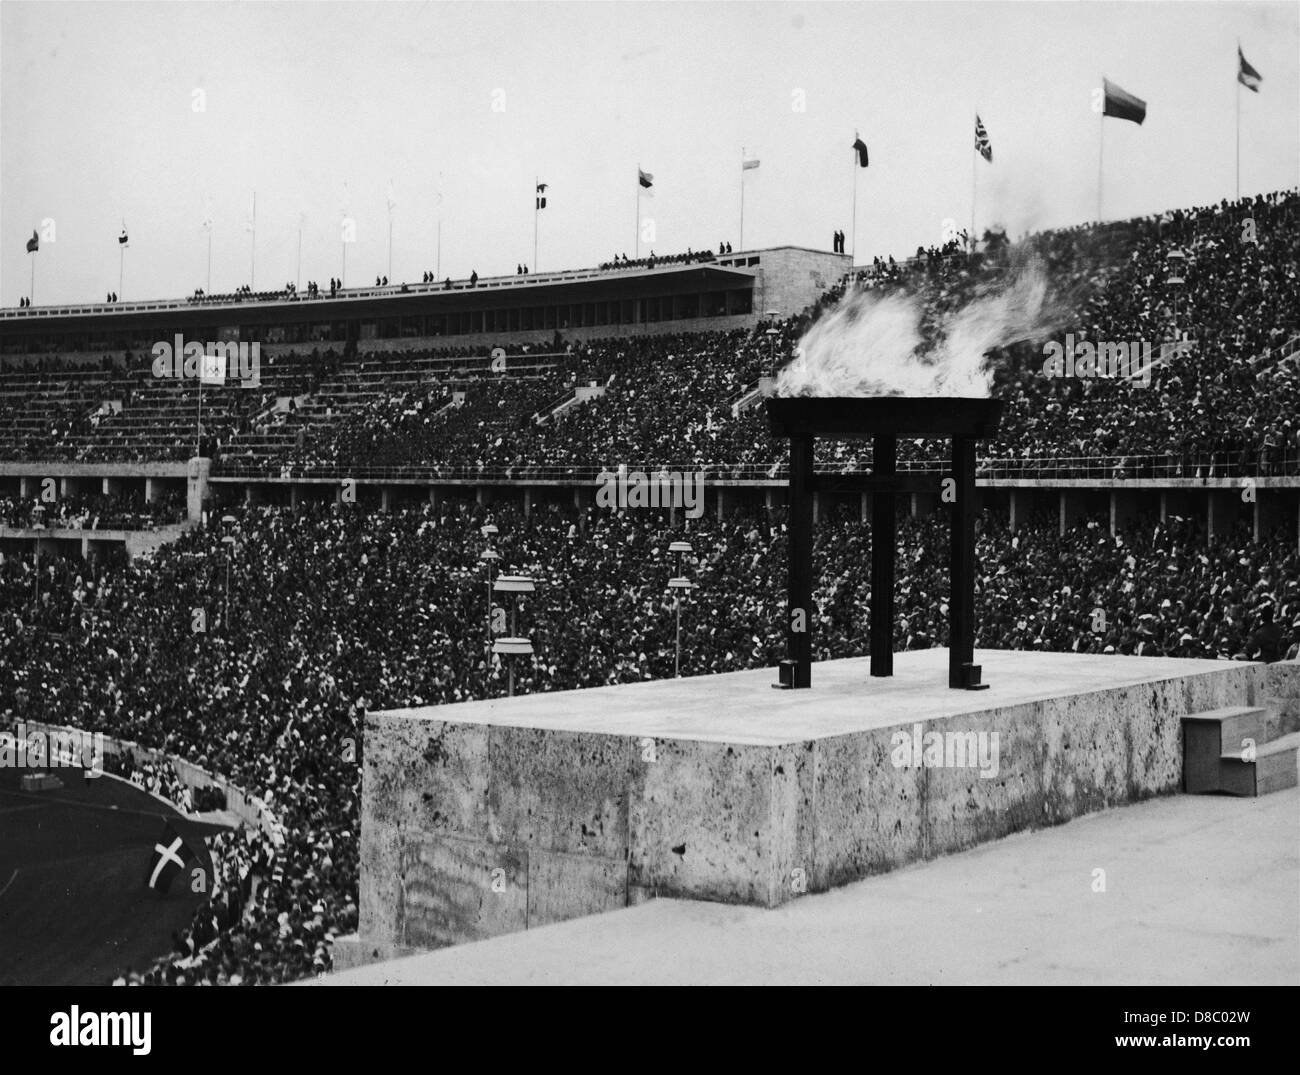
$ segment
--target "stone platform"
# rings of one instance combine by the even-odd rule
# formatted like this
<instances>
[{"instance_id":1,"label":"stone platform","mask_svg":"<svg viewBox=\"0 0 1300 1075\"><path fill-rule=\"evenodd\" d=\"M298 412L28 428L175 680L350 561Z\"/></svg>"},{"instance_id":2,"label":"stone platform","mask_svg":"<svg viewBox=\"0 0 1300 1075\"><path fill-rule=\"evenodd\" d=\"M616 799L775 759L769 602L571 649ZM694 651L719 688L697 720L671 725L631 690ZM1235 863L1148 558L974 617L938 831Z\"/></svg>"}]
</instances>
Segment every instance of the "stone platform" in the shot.
<instances>
[{"instance_id":1,"label":"stone platform","mask_svg":"<svg viewBox=\"0 0 1300 1075\"><path fill-rule=\"evenodd\" d=\"M774 691L775 669L368 714L365 731L359 937L351 964L500 935L666 896L774 907L791 899L1027 829L1056 824L1081 814L1179 790L1182 776L1181 716L1283 693L1273 681L1300 668L1225 662L995 651L977 653L991 690L963 693L946 687L946 649L898 654L892 679L870 679L866 658L815 664L811 691Z\"/></svg>"}]
</instances>

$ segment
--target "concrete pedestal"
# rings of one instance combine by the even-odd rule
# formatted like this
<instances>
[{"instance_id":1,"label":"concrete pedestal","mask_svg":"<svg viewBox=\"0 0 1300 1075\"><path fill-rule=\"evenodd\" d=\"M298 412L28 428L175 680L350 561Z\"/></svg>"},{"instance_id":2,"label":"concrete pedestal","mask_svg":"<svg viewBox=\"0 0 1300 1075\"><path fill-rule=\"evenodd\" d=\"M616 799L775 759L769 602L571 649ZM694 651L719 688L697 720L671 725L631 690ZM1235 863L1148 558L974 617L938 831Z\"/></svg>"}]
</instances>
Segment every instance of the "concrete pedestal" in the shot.
<instances>
[{"instance_id":1,"label":"concrete pedestal","mask_svg":"<svg viewBox=\"0 0 1300 1075\"><path fill-rule=\"evenodd\" d=\"M1182 771L1181 715L1253 702L1264 683L1265 666L1211 661L980 651L995 686L983 693L951 692L943 682L945 650L899 653L892 679L869 679L866 658L820 663L815 690L772 691L772 669L367 715L361 839L360 944L367 960L475 940L668 896L775 907L794 897L1099 809L1179 790ZM939 732L939 758L903 754Z\"/></svg>"}]
</instances>

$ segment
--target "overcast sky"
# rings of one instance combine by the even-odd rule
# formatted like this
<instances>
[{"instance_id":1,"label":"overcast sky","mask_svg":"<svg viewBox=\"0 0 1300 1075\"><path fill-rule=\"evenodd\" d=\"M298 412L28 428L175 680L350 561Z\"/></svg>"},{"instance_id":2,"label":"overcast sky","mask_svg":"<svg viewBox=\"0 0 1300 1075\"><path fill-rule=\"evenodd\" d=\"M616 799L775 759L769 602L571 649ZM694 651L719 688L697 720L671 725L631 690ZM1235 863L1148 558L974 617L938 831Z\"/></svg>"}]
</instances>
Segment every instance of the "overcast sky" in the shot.
<instances>
[{"instance_id":1,"label":"overcast sky","mask_svg":"<svg viewBox=\"0 0 1300 1075\"><path fill-rule=\"evenodd\" d=\"M100 300L119 283L118 232L127 224L123 299L184 295L207 282L206 207L212 216L212 291L250 282L250 205L256 191L255 284L272 288L296 277L301 220L303 282L341 273L340 220L346 208L357 223L357 241L347 248L347 283L360 284L388 271L388 183L393 183L393 281L434 270L440 213L442 275L510 273L533 258L533 178L549 183L537 270L584 267L634 248L637 164L655 176L655 197L642 200L660 253L740 241L741 153L762 162L745 176L745 246L793 244L829 249L834 228L850 229L852 184L858 182L856 259L903 254L939 239L946 217L964 226L971 217L973 114L977 106L994 144L993 165L978 161L978 222L1021 231L1081 222L1096 216L1099 120L1090 99L1103 74L1149 103L1145 125L1105 120L1105 216L1126 216L1232 197L1235 183L1236 41L1264 78L1260 95L1241 90L1241 182L1243 193L1294 187L1300 180L1300 5L1240 3L318 3L5 3L0 13L0 302L12 306L30 287L25 240L48 218L57 231L36 255L36 303ZM870 147L870 168L855 172L851 145L856 128Z\"/></svg>"}]
</instances>

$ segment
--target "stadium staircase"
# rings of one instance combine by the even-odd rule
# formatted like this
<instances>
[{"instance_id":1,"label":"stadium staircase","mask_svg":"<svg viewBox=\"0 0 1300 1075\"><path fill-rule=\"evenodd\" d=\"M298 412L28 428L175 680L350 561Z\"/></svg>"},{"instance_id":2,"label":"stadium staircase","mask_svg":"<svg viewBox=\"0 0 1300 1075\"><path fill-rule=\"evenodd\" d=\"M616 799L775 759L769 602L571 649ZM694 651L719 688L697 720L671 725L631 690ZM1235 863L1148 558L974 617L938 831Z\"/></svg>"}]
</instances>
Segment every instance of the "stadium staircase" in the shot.
<instances>
[{"instance_id":1,"label":"stadium staircase","mask_svg":"<svg viewBox=\"0 0 1300 1075\"><path fill-rule=\"evenodd\" d=\"M1300 696L1265 696L1263 706L1235 706L1189 715L1182 719L1184 754L1183 780L1184 792L1191 794L1222 793L1253 798L1300 784Z\"/></svg>"},{"instance_id":2,"label":"stadium staircase","mask_svg":"<svg viewBox=\"0 0 1300 1075\"><path fill-rule=\"evenodd\" d=\"M756 405L764 398L773 394L775 387L775 378L769 376L759 377L757 382L749 386L738 396L729 402L730 412L733 418L738 418L743 412Z\"/></svg>"},{"instance_id":3,"label":"stadium staircase","mask_svg":"<svg viewBox=\"0 0 1300 1075\"><path fill-rule=\"evenodd\" d=\"M544 425L551 421L562 417L575 408L583 405L591 400L603 397L608 389L602 385L590 385L567 389L559 396L551 400L536 412L531 418L536 425Z\"/></svg>"}]
</instances>

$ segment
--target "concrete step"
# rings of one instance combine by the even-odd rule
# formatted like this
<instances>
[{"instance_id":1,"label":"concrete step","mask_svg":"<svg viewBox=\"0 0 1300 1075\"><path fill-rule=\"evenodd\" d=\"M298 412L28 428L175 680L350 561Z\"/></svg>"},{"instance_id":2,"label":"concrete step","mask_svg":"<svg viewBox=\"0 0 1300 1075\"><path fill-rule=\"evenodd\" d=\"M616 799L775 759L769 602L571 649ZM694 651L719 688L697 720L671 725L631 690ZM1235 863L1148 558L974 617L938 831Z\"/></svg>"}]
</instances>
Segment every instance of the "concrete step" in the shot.
<instances>
[{"instance_id":1,"label":"concrete step","mask_svg":"<svg viewBox=\"0 0 1300 1075\"><path fill-rule=\"evenodd\" d=\"M1268 712L1264 706L1232 706L1190 715L1183 718L1184 723L1195 722L1210 725L1218 725L1220 734L1218 754L1239 753L1244 747L1243 740L1250 739L1257 745L1267 740L1268 722Z\"/></svg>"},{"instance_id":2,"label":"concrete step","mask_svg":"<svg viewBox=\"0 0 1300 1075\"><path fill-rule=\"evenodd\" d=\"M1222 766L1220 761L1225 755L1240 756L1249 739L1257 750L1267 739L1269 713L1262 707L1235 706L1187 715L1182 720L1184 746L1183 783L1185 792L1191 795L1221 791Z\"/></svg>"},{"instance_id":3,"label":"concrete step","mask_svg":"<svg viewBox=\"0 0 1300 1075\"><path fill-rule=\"evenodd\" d=\"M1285 695L1270 695L1260 697L1260 704L1270 711L1268 738L1275 739L1300 730L1300 697Z\"/></svg>"},{"instance_id":4,"label":"concrete step","mask_svg":"<svg viewBox=\"0 0 1300 1075\"><path fill-rule=\"evenodd\" d=\"M1240 752L1225 754L1220 760L1220 790L1231 794L1253 797L1296 786L1300 781L1300 731L1260 745L1252 761L1243 761Z\"/></svg>"}]
</instances>

